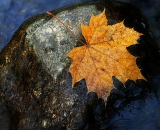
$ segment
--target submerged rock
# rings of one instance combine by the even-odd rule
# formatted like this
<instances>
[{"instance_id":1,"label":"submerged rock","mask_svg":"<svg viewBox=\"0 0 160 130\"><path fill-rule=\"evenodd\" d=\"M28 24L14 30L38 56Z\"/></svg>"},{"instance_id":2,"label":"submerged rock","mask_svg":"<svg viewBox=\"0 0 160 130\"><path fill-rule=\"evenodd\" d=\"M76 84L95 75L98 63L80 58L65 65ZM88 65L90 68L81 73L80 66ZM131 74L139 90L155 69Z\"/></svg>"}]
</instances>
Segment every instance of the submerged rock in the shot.
<instances>
[{"instance_id":1,"label":"submerged rock","mask_svg":"<svg viewBox=\"0 0 160 130\"><path fill-rule=\"evenodd\" d=\"M157 45L150 36L149 26L137 8L129 4L97 2L95 3L87 3L75 5L52 11L66 26L70 28L73 33L80 38L83 39L80 27L81 23L88 25L87 24L92 14L96 15L103 11L104 7L106 9L106 13L110 25L124 20L125 25L129 27L133 27L138 31L144 34L139 41L140 44L128 48L129 52L134 55L138 56L137 64L148 81L141 81L136 83L130 80L126 82L125 88L116 78L112 78L116 88L108 99L106 106L103 100L98 98L96 94L92 92L87 95L87 88L84 80L79 81L72 89L72 81L70 73L68 71L71 60L65 55L74 47L81 45L64 26L55 19L50 16L43 14L32 17L24 22L16 32L11 40L4 49L0 52L0 86L1 98L3 109L7 112L5 114L8 124L7 128L20 130L31 129L53 129L58 130L66 129L70 130L85 129L108 129L121 128L121 126L116 126L115 123L117 120L117 113L125 106L127 110L129 102L139 100L143 101L148 99L147 94L153 92L153 90L157 90L156 85L157 80L154 77L159 74L159 57ZM151 90L150 86L153 86Z\"/></svg>"}]
</instances>

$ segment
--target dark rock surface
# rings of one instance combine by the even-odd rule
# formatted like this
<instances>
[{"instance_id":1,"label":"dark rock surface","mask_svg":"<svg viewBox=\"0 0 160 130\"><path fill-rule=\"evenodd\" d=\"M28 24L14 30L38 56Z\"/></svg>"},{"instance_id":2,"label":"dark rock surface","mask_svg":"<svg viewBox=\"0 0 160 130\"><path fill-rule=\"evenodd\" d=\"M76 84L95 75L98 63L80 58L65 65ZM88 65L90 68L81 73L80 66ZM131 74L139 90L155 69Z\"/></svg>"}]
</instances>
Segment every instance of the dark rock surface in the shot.
<instances>
[{"instance_id":1,"label":"dark rock surface","mask_svg":"<svg viewBox=\"0 0 160 130\"><path fill-rule=\"evenodd\" d=\"M117 3L104 3L99 2L95 3L87 3L68 7L53 11L53 13L65 23L74 33L74 34L83 39L80 28L80 23L88 24L90 17L93 13L97 15L106 7L106 13L110 25L124 20L125 25L134 29L144 34L139 41L139 44L127 48L131 54L138 56L137 64L148 81L138 80L136 82L129 80L124 85L113 76L113 81L115 88L111 93L106 104L102 99L98 99L97 95L92 92L87 94L87 90L84 79L79 82L72 88L71 76L68 70L70 63L70 59L66 55L71 49L81 44L56 20L46 14L39 15L32 17L24 22L16 32L11 40L4 49L0 52L0 87L1 97L0 112L4 111L2 117L7 121L4 125L1 119L0 127L6 129L26 130L31 129L36 129L41 130L45 129L66 130L78 130L121 129L130 129L132 128L136 130L147 127L146 116L148 116L149 122L153 122L155 130L160 126L158 121L160 116L156 116L153 120L152 116L160 114L158 110L154 111L158 107L159 99L159 78L160 66L158 46L151 37L149 27L144 17L140 13L139 9L129 4ZM140 121L141 125L138 125L138 120ZM141 114L140 118L137 117Z\"/></svg>"},{"instance_id":2,"label":"dark rock surface","mask_svg":"<svg viewBox=\"0 0 160 130\"><path fill-rule=\"evenodd\" d=\"M160 5L160 0L109 0L113 2L114 1L116 1L134 4L136 6L140 9L143 15L144 15L148 22L149 23L152 35L152 36L157 43L160 49L160 40L159 42L160 36L160 25L159 27L160 19L160 7L159 9Z\"/></svg>"}]
</instances>

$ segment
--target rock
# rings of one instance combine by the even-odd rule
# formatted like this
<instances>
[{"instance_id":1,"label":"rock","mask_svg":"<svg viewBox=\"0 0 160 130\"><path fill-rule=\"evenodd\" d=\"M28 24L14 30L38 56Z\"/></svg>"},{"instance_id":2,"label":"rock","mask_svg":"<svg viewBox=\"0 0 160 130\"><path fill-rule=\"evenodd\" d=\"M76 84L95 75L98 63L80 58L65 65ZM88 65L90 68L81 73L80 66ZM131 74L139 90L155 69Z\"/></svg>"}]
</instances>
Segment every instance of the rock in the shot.
<instances>
[{"instance_id":1,"label":"rock","mask_svg":"<svg viewBox=\"0 0 160 130\"><path fill-rule=\"evenodd\" d=\"M156 84L154 78L159 72L158 59L159 57L157 44L154 41L150 36L149 26L137 8L129 4L117 3L94 2L92 3L79 4L52 11L57 17L63 21L66 26L70 28L73 33L80 38L83 39L80 28L80 24L83 23L87 25L92 14L98 15L106 7L106 13L110 25L124 20L125 25L129 27L133 27L138 31L144 34L139 41L139 45L128 47L129 52L134 55L138 56L137 64L148 81L137 81L136 83L130 80L126 82L126 87L115 78L113 78L116 89L111 94L106 104L102 99L98 99L97 94L92 92L87 94L87 89L84 79L79 82L72 88L72 81L70 73L68 71L71 60L65 55L74 47L81 45L57 20L46 14L43 14L32 17L25 21L16 32L11 40L4 49L0 53L0 88L2 102L5 110L9 114L9 118L6 114L8 125L12 129L22 130L29 129L51 129L60 130L65 129L72 130L105 129L114 128L117 114L122 108L126 107L132 101L148 99L146 95L156 89ZM153 88L151 90L148 84L152 84Z\"/></svg>"}]
</instances>

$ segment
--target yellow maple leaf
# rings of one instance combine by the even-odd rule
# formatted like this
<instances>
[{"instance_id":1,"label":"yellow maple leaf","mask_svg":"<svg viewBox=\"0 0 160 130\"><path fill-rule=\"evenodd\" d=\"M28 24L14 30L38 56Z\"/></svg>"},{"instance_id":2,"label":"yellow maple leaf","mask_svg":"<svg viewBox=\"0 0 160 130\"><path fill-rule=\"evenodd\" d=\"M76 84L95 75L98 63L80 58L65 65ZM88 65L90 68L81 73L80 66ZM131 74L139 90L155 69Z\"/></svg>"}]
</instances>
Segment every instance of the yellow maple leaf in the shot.
<instances>
[{"instance_id":1,"label":"yellow maple leaf","mask_svg":"<svg viewBox=\"0 0 160 130\"><path fill-rule=\"evenodd\" d=\"M110 92L113 87L112 76L114 76L124 83L128 79L136 80L137 79L145 79L140 72L140 71L136 64L136 57L132 56L127 50L126 47L135 44L138 38L139 38L141 34L133 30L135 29L126 28L122 22L112 25L107 25L107 20L105 14L105 9L102 13L97 16L92 15L91 20L90 18L89 26L81 25L82 33L86 41L86 45L72 49L67 55L72 59L72 63L69 70L72 76L72 87L74 84L82 79L85 79L87 85L88 91L96 92L100 98L106 100Z\"/></svg>"}]
</instances>

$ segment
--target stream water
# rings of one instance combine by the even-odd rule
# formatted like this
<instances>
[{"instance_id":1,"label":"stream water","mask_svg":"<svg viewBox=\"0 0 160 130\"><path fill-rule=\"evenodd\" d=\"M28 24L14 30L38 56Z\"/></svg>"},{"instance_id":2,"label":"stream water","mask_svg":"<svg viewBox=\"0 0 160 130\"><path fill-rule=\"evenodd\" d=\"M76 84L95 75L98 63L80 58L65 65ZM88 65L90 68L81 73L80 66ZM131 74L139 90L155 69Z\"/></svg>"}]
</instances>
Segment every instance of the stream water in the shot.
<instances>
[{"instance_id":1,"label":"stream water","mask_svg":"<svg viewBox=\"0 0 160 130\"><path fill-rule=\"evenodd\" d=\"M46 0L48 1L44 0L0 0L0 52L5 45L6 45L20 25L28 18L34 15L44 13L47 11L53 10L58 8L73 4L88 1L94 1L92 0Z\"/></svg>"}]
</instances>

